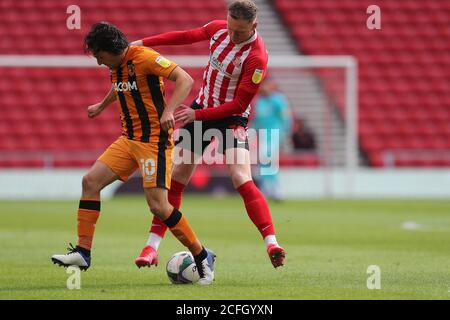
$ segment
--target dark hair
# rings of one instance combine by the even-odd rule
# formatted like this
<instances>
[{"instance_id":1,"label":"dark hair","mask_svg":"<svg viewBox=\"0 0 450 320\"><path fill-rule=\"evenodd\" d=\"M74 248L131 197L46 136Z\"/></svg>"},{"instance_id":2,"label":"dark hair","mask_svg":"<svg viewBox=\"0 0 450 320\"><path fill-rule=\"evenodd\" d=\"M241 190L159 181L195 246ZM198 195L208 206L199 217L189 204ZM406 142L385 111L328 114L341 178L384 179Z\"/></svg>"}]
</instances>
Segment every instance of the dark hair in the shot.
<instances>
[{"instance_id":1,"label":"dark hair","mask_svg":"<svg viewBox=\"0 0 450 320\"><path fill-rule=\"evenodd\" d=\"M228 8L228 11L230 15L233 19L237 19L242 18L249 22L253 22L255 19L257 15L257 10L258 10L256 5L253 1L247 0L239 0L230 4Z\"/></svg>"},{"instance_id":2,"label":"dark hair","mask_svg":"<svg viewBox=\"0 0 450 320\"><path fill-rule=\"evenodd\" d=\"M98 22L92 26L90 32L86 36L84 40L85 51L90 52L95 54L101 51L105 51L112 54L117 55L121 54L129 45L128 41L122 31L121 31L115 26L107 22Z\"/></svg>"}]
</instances>

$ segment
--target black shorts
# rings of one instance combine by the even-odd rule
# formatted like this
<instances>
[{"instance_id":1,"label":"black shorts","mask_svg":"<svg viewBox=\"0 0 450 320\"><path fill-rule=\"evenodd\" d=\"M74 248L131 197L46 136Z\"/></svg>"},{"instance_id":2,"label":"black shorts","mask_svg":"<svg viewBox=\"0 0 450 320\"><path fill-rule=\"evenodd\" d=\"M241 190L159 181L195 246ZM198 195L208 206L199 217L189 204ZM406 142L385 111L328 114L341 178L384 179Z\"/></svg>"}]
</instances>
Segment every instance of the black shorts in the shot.
<instances>
[{"instance_id":1,"label":"black shorts","mask_svg":"<svg viewBox=\"0 0 450 320\"><path fill-rule=\"evenodd\" d=\"M194 121L181 128L179 132L179 137L175 143L180 148L191 151L199 155L202 155L207 146L216 139L218 140L217 152L224 154L225 150L232 148L244 148L249 151L247 131L248 119L244 117L236 116L232 116L224 119L205 121ZM201 107L194 101L191 106L192 109L200 109ZM186 139L187 134L191 139Z\"/></svg>"}]
</instances>

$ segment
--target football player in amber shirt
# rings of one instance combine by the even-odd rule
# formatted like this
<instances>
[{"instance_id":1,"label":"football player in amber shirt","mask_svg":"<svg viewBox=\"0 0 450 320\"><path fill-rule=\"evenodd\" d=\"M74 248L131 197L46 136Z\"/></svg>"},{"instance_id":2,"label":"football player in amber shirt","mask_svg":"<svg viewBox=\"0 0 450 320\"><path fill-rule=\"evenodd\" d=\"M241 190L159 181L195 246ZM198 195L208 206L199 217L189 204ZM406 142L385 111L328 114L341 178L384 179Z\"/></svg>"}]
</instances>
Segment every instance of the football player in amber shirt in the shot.
<instances>
[{"instance_id":1,"label":"football player in amber shirt","mask_svg":"<svg viewBox=\"0 0 450 320\"><path fill-rule=\"evenodd\" d=\"M189 94L193 81L187 73L175 64L151 49L143 47L130 46L124 34L114 26L105 22L94 24L85 39L85 49L96 58L99 65L105 65L110 68L112 88L102 102L88 107L88 116L92 118L97 116L113 101L118 98L122 123L122 135L107 148L84 177L82 183L82 195L80 200L77 218L78 222L78 244L67 253L52 256L52 262L64 266L76 265L83 269L89 268L91 263L91 249L96 223L100 213L100 191L115 180L126 181L139 167L142 173L144 191L151 212L161 220L175 236L193 255L200 277L200 284L211 284L214 279L214 253L208 249L204 248L189 225L185 216L168 202L168 192L172 167L174 111ZM175 89L167 105L164 100L163 77L176 82Z\"/></svg>"}]
</instances>

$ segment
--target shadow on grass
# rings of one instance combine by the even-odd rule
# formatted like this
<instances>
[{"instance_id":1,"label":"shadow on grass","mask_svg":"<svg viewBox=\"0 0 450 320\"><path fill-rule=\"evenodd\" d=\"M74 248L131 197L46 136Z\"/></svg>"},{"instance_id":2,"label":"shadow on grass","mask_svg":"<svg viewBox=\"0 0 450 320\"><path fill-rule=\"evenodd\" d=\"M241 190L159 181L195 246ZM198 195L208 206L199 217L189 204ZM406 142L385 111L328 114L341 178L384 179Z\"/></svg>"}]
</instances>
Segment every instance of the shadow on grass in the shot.
<instances>
[{"instance_id":1,"label":"shadow on grass","mask_svg":"<svg viewBox=\"0 0 450 320\"><path fill-rule=\"evenodd\" d=\"M161 287L167 288L173 286L173 284L167 283L142 283L138 284L122 283L117 283L115 284L109 284L104 287L100 287L96 285L81 285L81 290L93 290L103 292L109 292L113 290L124 289L134 289L143 288L147 289L152 288L156 289ZM0 293L22 292L45 291L49 290L78 291L76 290L70 290L64 286L60 286L53 285L49 286L32 286L24 288L9 287L0 288ZM189 285L184 285L180 287L187 286Z\"/></svg>"}]
</instances>

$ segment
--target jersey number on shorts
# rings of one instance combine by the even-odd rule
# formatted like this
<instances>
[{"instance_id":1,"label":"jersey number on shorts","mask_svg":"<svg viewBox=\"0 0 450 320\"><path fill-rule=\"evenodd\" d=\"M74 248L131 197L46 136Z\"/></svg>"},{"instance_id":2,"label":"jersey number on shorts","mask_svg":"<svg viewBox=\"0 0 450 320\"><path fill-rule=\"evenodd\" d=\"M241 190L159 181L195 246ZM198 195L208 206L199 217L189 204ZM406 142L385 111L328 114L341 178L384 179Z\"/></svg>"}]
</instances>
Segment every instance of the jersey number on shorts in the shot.
<instances>
[{"instance_id":1,"label":"jersey number on shorts","mask_svg":"<svg viewBox=\"0 0 450 320\"><path fill-rule=\"evenodd\" d=\"M151 179L151 178L155 173L156 169L155 160L153 159L140 159L142 176L146 178L147 179Z\"/></svg>"}]
</instances>

